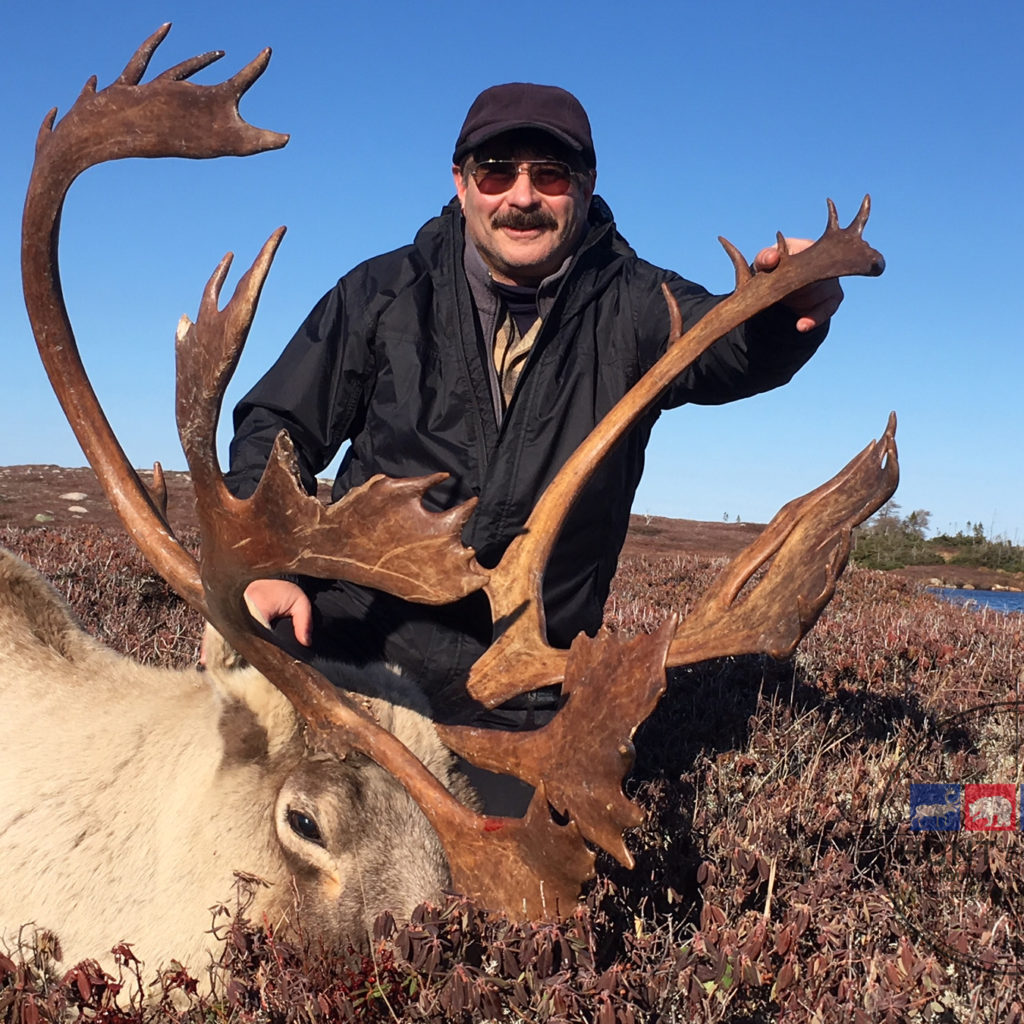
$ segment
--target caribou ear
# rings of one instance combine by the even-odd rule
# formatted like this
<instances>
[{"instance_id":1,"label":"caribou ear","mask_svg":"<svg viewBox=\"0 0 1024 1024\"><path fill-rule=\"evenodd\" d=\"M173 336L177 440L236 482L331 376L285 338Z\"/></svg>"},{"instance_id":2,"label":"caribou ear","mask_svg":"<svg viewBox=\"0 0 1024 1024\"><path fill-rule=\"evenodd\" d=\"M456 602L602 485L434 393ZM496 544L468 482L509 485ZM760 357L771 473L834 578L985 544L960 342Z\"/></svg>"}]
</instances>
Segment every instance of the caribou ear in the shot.
<instances>
[{"instance_id":1,"label":"caribou ear","mask_svg":"<svg viewBox=\"0 0 1024 1024\"><path fill-rule=\"evenodd\" d=\"M212 670L220 669L229 670L242 668L248 664L245 660L225 639L211 623L207 622L204 633L203 648L203 663ZM257 622L269 630L270 624L262 613L246 594L244 599L249 613Z\"/></svg>"},{"instance_id":2,"label":"caribou ear","mask_svg":"<svg viewBox=\"0 0 1024 1024\"><path fill-rule=\"evenodd\" d=\"M204 639L206 673L221 703L219 727L227 760L248 761L272 758L293 742L299 730L296 714L290 701L256 669L248 665L212 626L207 625Z\"/></svg>"},{"instance_id":3,"label":"caribou ear","mask_svg":"<svg viewBox=\"0 0 1024 1024\"><path fill-rule=\"evenodd\" d=\"M40 645L69 662L80 662L89 657L102 656L105 648L85 631L67 602L41 574L8 550L0 548L0 617L7 642Z\"/></svg>"},{"instance_id":4,"label":"caribou ear","mask_svg":"<svg viewBox=\"0 0 1024 1024\"><path fill-rule=\"evenodd\" d=\"M213 672L226 673L246 667L247 663L212 625L207 623L204 633L203 644L203 662L206 668Z\"/></svg>"},{"instance_id":5,"label":"caribou ear","mask_svg":"<svg viewBox=\"0 0 1024 1024\"><path fill-rule=\"evenodd\" d=\"M415 683L402 675L396 667L377 663L361 668L349 696L379 724L418 756L428 771L444 784L460 803L479 813L484 807L478 795L457 764L456 759L443 744L437 742L437 730L432 719L429 702Z\"/></svg>"}]
</instances>

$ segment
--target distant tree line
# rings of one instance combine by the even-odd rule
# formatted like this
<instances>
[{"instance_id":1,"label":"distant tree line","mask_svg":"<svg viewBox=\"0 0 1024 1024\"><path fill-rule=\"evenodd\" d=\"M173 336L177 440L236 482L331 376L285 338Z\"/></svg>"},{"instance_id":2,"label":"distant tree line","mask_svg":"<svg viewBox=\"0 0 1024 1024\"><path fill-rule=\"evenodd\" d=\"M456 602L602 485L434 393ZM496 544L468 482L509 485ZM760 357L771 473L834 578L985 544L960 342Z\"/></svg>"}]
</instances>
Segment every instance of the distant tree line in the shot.
<instances>
[{"instance_id":1,"label":"distant tree line","mask_svg":"<svg viewBox=\"0 0 1024 1024\"><path fill-rule=\"evenodd\" d=\"M901 506L890 500L872 517L855 531L851 558L857 564L868 568L893 569L913 565L949 564L997 569L1012 572L1024 572L1024 547L1013 544L1003 537L986 537L982 522L967 522L965 530L958 530L955 535L944 533L932 538L926 537L932 513L923 509L915 510L905 516L900 516Z\"/></svg>"}]
</instances>

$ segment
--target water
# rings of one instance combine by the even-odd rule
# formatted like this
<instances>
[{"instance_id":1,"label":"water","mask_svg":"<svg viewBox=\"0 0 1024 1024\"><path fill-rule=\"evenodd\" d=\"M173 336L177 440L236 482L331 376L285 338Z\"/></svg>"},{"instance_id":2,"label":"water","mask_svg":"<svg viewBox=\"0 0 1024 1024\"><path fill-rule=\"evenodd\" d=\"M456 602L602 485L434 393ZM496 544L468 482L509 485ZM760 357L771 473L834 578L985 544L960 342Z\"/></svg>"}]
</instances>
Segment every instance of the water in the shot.
<instances>
[{"instance_id":1,"label":"water","mask_svg":"<svg viewBox=\"0 0 1024 1024\"><path fill-rule=\"evenodd\" d=\"M976 608L987 607L1000 612L1024 612L1024 592L976 590L949 588L927 588L933 593L943 599L954 603Z\"/></svg>"}]
</instances>

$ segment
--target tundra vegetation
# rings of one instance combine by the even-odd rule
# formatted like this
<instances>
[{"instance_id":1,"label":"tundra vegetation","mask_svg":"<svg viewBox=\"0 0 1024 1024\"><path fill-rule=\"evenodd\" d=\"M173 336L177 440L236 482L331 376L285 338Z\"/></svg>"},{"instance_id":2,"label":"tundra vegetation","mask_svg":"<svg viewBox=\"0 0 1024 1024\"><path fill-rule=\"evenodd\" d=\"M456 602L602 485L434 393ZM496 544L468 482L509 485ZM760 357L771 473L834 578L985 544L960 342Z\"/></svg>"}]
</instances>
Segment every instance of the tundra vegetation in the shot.
<instances>
[{"instance_id":1,"label":"tundra vegetation","mask_svg":"<svg viewBox=\"0 0 1024 1024\"><path fill-rule=\"evenodd\" d=\"M910 781L1021 782L1015 707L1024 678L1024 615L967 610L939 601L910 583L876 571L852 568L840 581L835 598L791 660L739 657L672 670L668 693L637 736L637 764L627 786L648 816L627 838L637 866L629 872L606 856L574 913L565 922L504 920L453 897L445 907L423 907L401 928L385 915L370 955L287 942L211 910L211 927L224 927L226 977L211 994L199 995L183 971L166 974L164 1003L145 1006L130 946L120 947L121 976L110 977L88 962L58 976L46 944L0 951L0 1014L6 1024L55 1020L67 1015L113 1024L165 1018L200 1022L469 1021L876 1021L1024 1020L1021 833L911 833L908 790ZM34 564L64 591L87 627L103 641L141 661L178 666L193 662L202 624L118 534L80 525L73 528L1 529L0 542ZM723 565L711 557L624 559L606 612L611 629L628 635L656 628L671 608L686 612Z\"/></svg>"}]
</instances>

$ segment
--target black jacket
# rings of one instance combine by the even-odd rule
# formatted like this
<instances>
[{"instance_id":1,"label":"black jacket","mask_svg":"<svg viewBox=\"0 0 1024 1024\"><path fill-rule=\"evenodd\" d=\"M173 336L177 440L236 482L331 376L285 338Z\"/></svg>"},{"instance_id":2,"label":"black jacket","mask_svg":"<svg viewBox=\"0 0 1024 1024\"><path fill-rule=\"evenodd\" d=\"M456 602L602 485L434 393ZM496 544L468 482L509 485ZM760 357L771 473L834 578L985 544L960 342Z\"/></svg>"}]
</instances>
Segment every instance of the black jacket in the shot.
<instances>
[{"instance_id":1,"label":"black jacket","mask_svg":"<svg viewBox=\"0 0 1024 1024\"><path fill-rule=\"evenodd\" d=\"M586 238L565 271L541 287L539 302L544 322L502 422L493 399L489 352L463 262L463 218L455 200L419 231L413 244L360 264L320 300L272 368L236 408L229 486L243 496L254 488L278 430L287 429L295 443L305 486L314 493L315 479L347 439L351 443L334 486L335 499L378 472L399 478L446 470L452 477L432 490L427 498L439 509L477 495L479 504L463 535L484 566L493 566L521 527L544 487L595 424L663 353L670 323L660 284L666 281L680 304L685 324L692 324L719 300L697 285L639 259L616 230L607 206L595 197ZM551 642L565 647L579 630L596 631L626 531L632 499L643 469L645 447L659 410L644 418L604 462L569 518L545 576L545 601ZM687 403L718 404L783 385L814 351L826 332L796 333L793 314L774 307L715 344L668 392L661 408Z\"/></svg>"}]
</instances>

